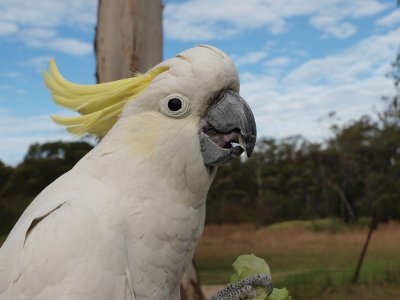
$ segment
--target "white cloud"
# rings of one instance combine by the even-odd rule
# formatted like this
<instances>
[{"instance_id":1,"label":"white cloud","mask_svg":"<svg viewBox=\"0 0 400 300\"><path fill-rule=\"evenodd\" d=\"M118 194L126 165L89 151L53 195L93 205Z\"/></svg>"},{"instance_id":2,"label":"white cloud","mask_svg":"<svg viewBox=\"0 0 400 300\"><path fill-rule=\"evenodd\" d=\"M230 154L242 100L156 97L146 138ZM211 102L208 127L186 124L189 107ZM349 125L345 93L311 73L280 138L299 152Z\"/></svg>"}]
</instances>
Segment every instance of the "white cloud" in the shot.
<instances>
[{"instance_id":1,"label":"white cloud","mask_svg":"<svg viewBox=\"0 0 400 300\"><path fill-rule=\"evenodd\" d=\"M91 53L93 50L93 45L90 43L82 41L77 39L69 38L63 38L57 37L56 31L52 29L42 28L32 28L21 31L20 37L23 42L29 46L33 48L53 49L67 54L76 55L85 55Z\"/></svg>"},{"instance_id":2,"label":"white cloud","mask_svg":"<svg viewBox=\"0 0 400 300\"><path fill-rule=\"evenodd\" d=\"M305 16L314 18L313 25L331 35L342 38L349 36L354 33L356 29L348 20L362 17L375 15L388 8L388 4L384 4L376 0L328 0L324 1L292 0L283 1L269 0L253 0L243 1L221 0L217 1L211 0L205 0L199 1L192 0L178 3L167 3L164 12L164 24L167 38L182 40L202 40L223 39L250 29L259 28L265 28L275 35L286 30L286 24L287 20L294 17ZM320 21L329 17L331 21L327 24Z\"/></svg>"},{"instance_id":3,"label":"white cloud","mask_svg":"<svg viewBox=\"0 0 400 300\"><path fill-rule=\"evenodd\" d=\"M329 83L340 84L353 81L360 76L385 75L381 66L385 65L389 66L396 52L398 45L400 33L400 29L389 32L389 34L372 36L363 40L354 46L344 51L338 55L332 55L319 59L315 59L308 61L298 68L290 73L286 78L287 84L301 84L305 82L321 83L325 81Z\"/></svg>"},{"instance_id":4,"label":"white cloud","mask_svg":"<svg viewBox=\"0 0 400 300\"><path fill-rule=\"evenodd\" d=\"M0 37L9 35L14 34L18 31L18 27L16 24L8 22L5 22L0 20Z\"/></svg>"},{"instance_id":5,"label":"white cloud","mask_svg":"<svg viewBox=\"0 0 400 300\"><path fill-rule=\"evenodd\" d=\"M83 55L87 54L92 53L93 49L93 48L92 44L78 40L74 39L59 38L51 40L50 40L47 45L48 47L68 54L77 55Z\"/></svg>"},{"instance_id":6,"label":"white cloud","mask_svg":"<svg viewBox=\"0 0 400 300\"><path fill-rule=\"evenodd\" d=\"M48 115L42 116L43 115L24 117L16 116L5 110L0 110L0 160L9 164L15 164L19 163L30 145L34 143L40 143L57 140L75 140L77 139L72 137L62 128L57 126L53 123Z\"/></svg>"},{"instance_id":7,"label":"white cloud","mask_svg":"<svg viewBox=\"0 0 400 300\"><path fill-rule=\"evenodd\" d=\"M0 20L6 21L26 27L35 27L54 28L59 26L68 25L75 27L78 26L91 26L95 24L96 18L97 0L70 0L66 1L54 0L27 1L23 0L2 0L0 3Z\"/></svg>"},{"instance_id":8,"label":"white cloud","mask_svg":"<svg viewBox=\"0 0 400 300\"><path fill-rule=\"evenodd\" d=\"M63 38L57 37L56 31L52 29L42 28L32 28L21 31L20 35L20 39L27 45L33 48L37 48L48 49L56 50L67 54L76 55L84 55L92 53L93 49L93 45L90 43L76 39L70 38Z\"/></svg>"},{"instance_id":9,"label":"white cloud","mask_svg":"<svg viewBox=\"0 0 400 300\"><path fill-rule=\"evenodd\" d=\"M323 15L321 15L311 18L310 23L322 31L323 31L329 35L339 38L346 38L352 35L357 31L356 27L351 24L347 22L339 22L335 17Z\"/></svg>"},{"instance_id":10,"label":"white cloud","mask_svg":"<svg viewBox=\"0 0 400 300\"><path fill-rule=\"evenodd\" d=\"M50 56L38 56L40 57L35 57L28 60L20 63L19 65L23 66L32 67L38 72L41 73L46 70L49 62L51 58Z\"/></svg>"},{"instance_id":11,"label":"white cloud","mask_svg":"<svg viewBox=\"0 0 400 300\"><path fill-rule=\"evenodd\" d=\"M241 94L248 101L255 114L260 136L272 136L280 138L299 133L311 139L320 141L328 136L328 129L326 124L320 124L316 120L332 111L336 111L343 121L357 118L364 114L374 115L373 107L380 105L380 98L384 95L389 96L394 94L393 82L384 75L390 70L390 64L397 51L400 29L385 34L373 36L365 39L338 54L307 61L300 66L279 77L271 76L267 73L259 75L247 73L242 76Z\"/></svg>"},{"instance_id":12,"label":"white cloud","mask_svg":"<svg viewBox=\"0 0 400 300\"><path fill-rule=\"evenodd\" d=\"M384 77L375 76L370 78L339 86L321 85L305 85L294 88L287 87L281 82L275 87L268 89L265 83L269 81L267 77L262 77L255 81L250 82L244 81L241 88L243 97L248 100L255 114L259 136L272 136L278 138L283 138L290 135L301 134L311 140L322 140L328 136L327 127L322 127L316 120L332 111L336 111L344 120L348 120L357 118L364 114L373 114L372 108L379 103L379 100L382 95L390 95L394 92L391 81Z\"/></svg>"},{"instance_id":13,"label":"white cloud","mask_svg":"<svg viewBox=\"0 0 400 300\"><path fill-rule=\"evenodd\" d=\"M37 46L37 44L55 37L56 35L56 31L52 29L47 28L33 27L34 28L30 28L22 30L21 31L21 38L27 43L32 45L33 46Z\"/></svg>"},{"instance_id":14,"label":"white cloud","mask_svg":"<svg viewBox=\"0 0 400 300\"><path fill-rule=\"evenodd\" d=\"M264 65L268 67L278 67L287 65L290 61L290 58L286 56L279 56L281 57L276 57L272 59L265 62Z\"/></svg>"},{"instance_id":15,"label":"white cloud","mask_svg":"<svg viewBox=\"0 0 400 300\"><path fill-rule=\"evenodd\" d=\"M382 26L387 26L396 25L394 24L400 23L400 10L398 9L381 18L376 21L376 24Z\"/></svg>"},{"instance_id":16,"label":"white cloud","mask_svg":"<svg viewBox=\"0 0 400 300\"><path fill-rule=\"evenodd\" d=\"M262 59L267 55L265 52L259 51L255 51L257 52L250 52L240 57L236 58L234 57L233 59L235 64L239 66L242 65L253 64L258 62Z\"/></svg>"},{"instance_id":17,"label":"white cloud","mask_svg":"<svg viewBox=\"0 0 400 300\"><path fill-rule=\"evenodd\" d=\"M0 3L0 36L7 36L11 41L25 44L29 47L38 48L47 48L74 55L84 55L92 52L92 44L74 38L61 36L59 32L62 27L70 27L81 31L94 30L96 19L96 13L98 1L94 0L71 0L67 1L53 0L30 1L20 0L2 0Z\"/></svg>"}]
</instances>

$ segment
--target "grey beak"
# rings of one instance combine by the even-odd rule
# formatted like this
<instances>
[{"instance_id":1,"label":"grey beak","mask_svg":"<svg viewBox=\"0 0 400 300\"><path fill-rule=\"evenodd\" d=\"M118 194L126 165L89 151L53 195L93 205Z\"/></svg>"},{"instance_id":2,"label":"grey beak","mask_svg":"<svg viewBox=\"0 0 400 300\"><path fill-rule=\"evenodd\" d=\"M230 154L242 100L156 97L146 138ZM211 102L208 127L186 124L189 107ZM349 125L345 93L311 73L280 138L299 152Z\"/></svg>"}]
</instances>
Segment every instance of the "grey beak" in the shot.
<instances>
[{"instance_id":1,"label":"grey beak","mask_svg":"<svg viewBox=\"0 0 400 300\"><path fill-rule=\"evenodd\" d=\"M249 106L243 98L238 94L232 91L227 91L218 103L210 107L203 119L202 122L213 129L210 131L202 131L200 135L200 143L204 161L206 165L220 165L229 162L231 159L239 157L241 153L245 150L248 157L250 157L254 149L257 133L255 120L252 112ZM240 146L229 148L220 147L222 146L220 141L227 142L227 139L237 140L244 139L245 149Z\"/></svg>"}]
</instances>

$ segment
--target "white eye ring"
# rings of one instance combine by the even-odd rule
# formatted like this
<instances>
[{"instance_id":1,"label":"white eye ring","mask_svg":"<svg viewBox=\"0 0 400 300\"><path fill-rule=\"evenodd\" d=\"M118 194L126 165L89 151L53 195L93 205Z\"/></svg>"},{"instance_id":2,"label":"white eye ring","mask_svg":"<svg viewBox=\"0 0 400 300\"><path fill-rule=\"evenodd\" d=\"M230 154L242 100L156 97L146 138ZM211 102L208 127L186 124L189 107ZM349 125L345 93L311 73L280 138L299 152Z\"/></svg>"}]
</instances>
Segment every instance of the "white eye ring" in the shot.
<instances>
[{"instance_id":1,"label":"white eye ring","mask_svg":"<svg viewBox=\"0 0 400 300\"><path fill-rule=\"evenodd\" d=\"M173 94L166 97L161 101L160 106L160 111L164 114L171 117L180 118L186 116L189 112L189 107L187 99L183 96L178 94Z\"/></svg>"}]
</instances>

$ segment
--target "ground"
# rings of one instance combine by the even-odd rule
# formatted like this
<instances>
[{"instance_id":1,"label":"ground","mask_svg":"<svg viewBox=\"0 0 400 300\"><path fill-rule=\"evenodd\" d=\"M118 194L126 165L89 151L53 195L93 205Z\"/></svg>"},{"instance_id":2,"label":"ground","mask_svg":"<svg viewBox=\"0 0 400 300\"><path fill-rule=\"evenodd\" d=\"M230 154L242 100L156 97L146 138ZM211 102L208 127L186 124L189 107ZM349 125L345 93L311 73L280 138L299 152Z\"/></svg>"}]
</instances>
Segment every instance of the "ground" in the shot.
<instances>
[{"instance_id":1,"label":"ground","mask_svg":"<svg viewBox=\"0 0 400 300\"><path fill-rule=\"evenodd\" d=\"M350 227L325 226L324 222L317 224L300 221L294 221L268 227L257 227L253 225L214 225L206 226L204 234L196 252L195 261L199 269L200 279L206 291L212 289L214 284L224 284L229 281L231 270L231 264L239 254L252 253L265 259L271 268L274 285L278 287L287 287L294 299L393 299L400 294L400 224L394 222L381 225L373 235L360 276L360 284L354 286L349 284L355 268L361 249L367 234L367 228Z\"/></svg>"}]
</instances>

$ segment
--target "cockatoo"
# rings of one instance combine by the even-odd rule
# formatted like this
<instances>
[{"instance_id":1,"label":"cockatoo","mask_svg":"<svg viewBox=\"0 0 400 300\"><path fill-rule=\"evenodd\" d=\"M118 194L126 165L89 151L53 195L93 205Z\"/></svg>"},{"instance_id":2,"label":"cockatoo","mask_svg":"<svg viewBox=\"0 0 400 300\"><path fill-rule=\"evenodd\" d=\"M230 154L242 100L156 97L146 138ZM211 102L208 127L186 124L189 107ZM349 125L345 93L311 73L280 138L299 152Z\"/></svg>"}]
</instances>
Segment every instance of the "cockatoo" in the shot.
<instances>
[{"instance_id":1,"label":"cockatoo","mask_svg":"<svg viewBox=\"0 0 400 300\"><path fill-rule=\"evenodd\" d=\"M226 54L211 46L199 45L161 63L144 74L113 82L93 85L78 85L65 80L51 60L49 73L45 73L45 81L56 103L82 114L74 117L53 117L55 122L64 126L75 135L92 134L102 138L99 144L76 164L72 169L43 190L24 212L0 250L0 299L31 299L97 300L122 299L151 300L180 299L180 283L186 266L190 263L204 226L206 197L218 166L238 157L245 151L250 157L256 142L256 125L251 109L239 94L239 80L235 66Z\"/></svg>"}]
</instances>

